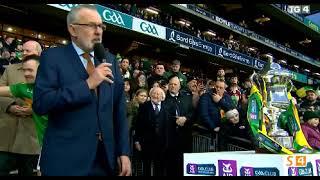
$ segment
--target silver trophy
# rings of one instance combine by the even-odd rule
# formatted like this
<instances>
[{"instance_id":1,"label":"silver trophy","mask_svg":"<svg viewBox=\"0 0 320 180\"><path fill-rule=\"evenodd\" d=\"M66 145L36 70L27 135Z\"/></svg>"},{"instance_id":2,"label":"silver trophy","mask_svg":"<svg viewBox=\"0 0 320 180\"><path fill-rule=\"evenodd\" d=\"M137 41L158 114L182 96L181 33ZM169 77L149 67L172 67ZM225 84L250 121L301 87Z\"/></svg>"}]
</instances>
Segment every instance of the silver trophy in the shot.
<instances>
[{"instance_id":1,"label":"silver trophy","mask_svg":"<svg viewBox=\"0 0 320 180\"><path fill-rule=\"evenodd\" d=\"M263 113L268 117L270 123L267 130L269 136L282 145L288 149L293 149L293 136L290 136L288 132L280 127L279 126L279 118L281 114L286 111L290 104L288 97L288 92L291 92L292 84L291 80L293 76L288 70L282 69L280 65L276 63L272 62L272 57L269 57L270 64L270 68L262 74L262 78L264 79L266 87L267 95L267 100L266 105L263 109Z\"/></svg>"}]
</instances>

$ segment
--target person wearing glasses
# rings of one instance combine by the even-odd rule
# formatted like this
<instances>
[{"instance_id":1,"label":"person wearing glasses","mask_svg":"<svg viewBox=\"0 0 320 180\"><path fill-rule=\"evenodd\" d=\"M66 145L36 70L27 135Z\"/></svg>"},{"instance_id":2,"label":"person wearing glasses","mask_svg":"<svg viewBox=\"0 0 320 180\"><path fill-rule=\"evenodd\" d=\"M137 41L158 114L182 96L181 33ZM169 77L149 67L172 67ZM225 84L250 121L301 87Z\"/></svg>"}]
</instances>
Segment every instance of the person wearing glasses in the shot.
<instances>
[{"instance_id":1,"label":"person wearing glasses","mask_svg":"<svg viewBox=\"0 0 320 180\"><path fill-rule=\"evenodd\" d=\"M97 61L93 49L95 43L101 43L103 30L106 28L102 21L101 17L94 6L90 5L79 5L71 10L67 16L67 25L71 38L71 43L63 47L55 48L51 48L43 52L40 59L41 65L39 68L35 83L33 107L34 112L40 115L48 114L48 126L44 138L40 162L41 174L45 176L90 176L131 175L131 164L129 158L130 149L129 146L128 123L125 110L126 106L124 91L124 84L114 55L106 52L106 59L108 63Z\"/></svg>"}]
</instances>

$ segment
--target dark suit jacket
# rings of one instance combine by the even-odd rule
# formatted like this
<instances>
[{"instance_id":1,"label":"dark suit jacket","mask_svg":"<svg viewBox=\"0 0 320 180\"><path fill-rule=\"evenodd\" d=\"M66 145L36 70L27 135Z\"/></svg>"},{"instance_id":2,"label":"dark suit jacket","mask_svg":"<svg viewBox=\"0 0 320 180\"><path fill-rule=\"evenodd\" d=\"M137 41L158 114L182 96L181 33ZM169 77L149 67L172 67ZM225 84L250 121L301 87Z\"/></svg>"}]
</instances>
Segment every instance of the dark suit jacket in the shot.
<instances>
[{"instance_id":1,"label":"dark suit jacket","mask_svg":"<svg viewBox=\"0 0 320 180\"><path fill-rule=\"evenodd\" d=\"M180 152L187 152L191 151L192 144L191 140L192 136L191 128L194 121L192 120L193 115L192 96L185 93L181 91L178 96L176 100L176 98L171 96L169 92L167 93L165 101L167 107L169 111L170 120L169 121L169 147L170 151L172 150ZM176 123L176 110L177 108L176 103L177 101L178 108L180 112L179 111L179 116L185 116L187 119L184 125L185 126L178 126Z\"/></svg>"},{"instance_id":2,"label":"dark suit jacket","mask_svg":"<svg viewBox=\"0 0 320 180\"><path fill-rule=\"evenodd\" d=\"M141 145L144 156L153 158L157 155L162 154L166 151L167 146L168 130L168 121L169 119L168 112L163 101L161 104L161 109L157 117L156 115L151 102L152 101L148 101L143 104L139 106L136 125L136 132L135 141L139 141ZM158 131L155 129L158 128Z\"/></svg>"},{"instance_id":3,"label":"dark suit jacket","mask_svg":"<svg viewBox=\"0 0 320 180\"><path fill-rule=\"evenodd\" d=\"M126 108L124 92L124 85L119 71L119 67L114 55L107 53L106 59L112 64L112 70L114 77L114 83L110 84L106 82L101 83L98 88L98 99L93 89L90 91L86 81L88 75L78 55L72 45L72 44L58 48L50 48L42 53L35 84L34 95L33 110L40 115L48 114L48 127L45 135L43 144L40 164L43 174L50 175L87 175L94 161L97 150L98 140L96 134L99 130L99 124L103 135L103 140L106 151L107 161L111 168L114 169L117 156L124 155L129 155L128 123L126 117ZM100 62L95 60L96 67Z\"/></svg>"}]
</instances>

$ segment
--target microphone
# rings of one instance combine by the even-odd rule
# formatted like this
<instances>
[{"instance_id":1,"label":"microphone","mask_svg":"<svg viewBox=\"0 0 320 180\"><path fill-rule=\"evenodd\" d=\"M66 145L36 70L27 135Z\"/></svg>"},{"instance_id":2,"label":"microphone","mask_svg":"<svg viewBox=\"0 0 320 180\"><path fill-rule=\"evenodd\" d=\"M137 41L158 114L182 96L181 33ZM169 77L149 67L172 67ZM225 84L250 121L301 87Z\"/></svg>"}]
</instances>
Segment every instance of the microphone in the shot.
<instances>
[{"instance_id":1,"label":"microphone","mask_svg":"<svg viewBox=\"0 0 320 180\"><path fill-rule=\"evenodd\" d=\"M105 63L107 62L106 57L106 52L104 47L102 43L97 43L95 44L94 45L94 55L99 62L101 63ZM112 80L114 79L111 77L107 77Z\"/></svg>"},{"instance_id":2,"label":"microphone","mask_svg":"<svg viewBox=\"0 0 320 180\"><path fill-rule=\"evenodd\" d=\"M94 55L100 63L106 63L106 52L104 47L102 43L98 43L94 44Z\"/></svg>"}]
</instances>

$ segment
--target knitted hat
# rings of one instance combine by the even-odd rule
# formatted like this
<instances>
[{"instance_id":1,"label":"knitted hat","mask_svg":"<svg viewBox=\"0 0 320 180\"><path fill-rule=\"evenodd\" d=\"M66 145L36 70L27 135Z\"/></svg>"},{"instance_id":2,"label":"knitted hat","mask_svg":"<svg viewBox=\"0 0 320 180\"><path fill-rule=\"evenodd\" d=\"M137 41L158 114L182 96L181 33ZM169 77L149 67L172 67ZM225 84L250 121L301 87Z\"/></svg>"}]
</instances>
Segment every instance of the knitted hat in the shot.
<instances>
[{"instance_id":1,"label":"knitted hat","mask_svg":"<svg viewBox=\"0 0 320 180\"><path fill-rule=\"evenodd\" d=\"M305 113L304 111L303 119L305 122L311 119L316 118L320 118L320 114L319 111L306 111Z\"/></svg>"}]
</instances>

